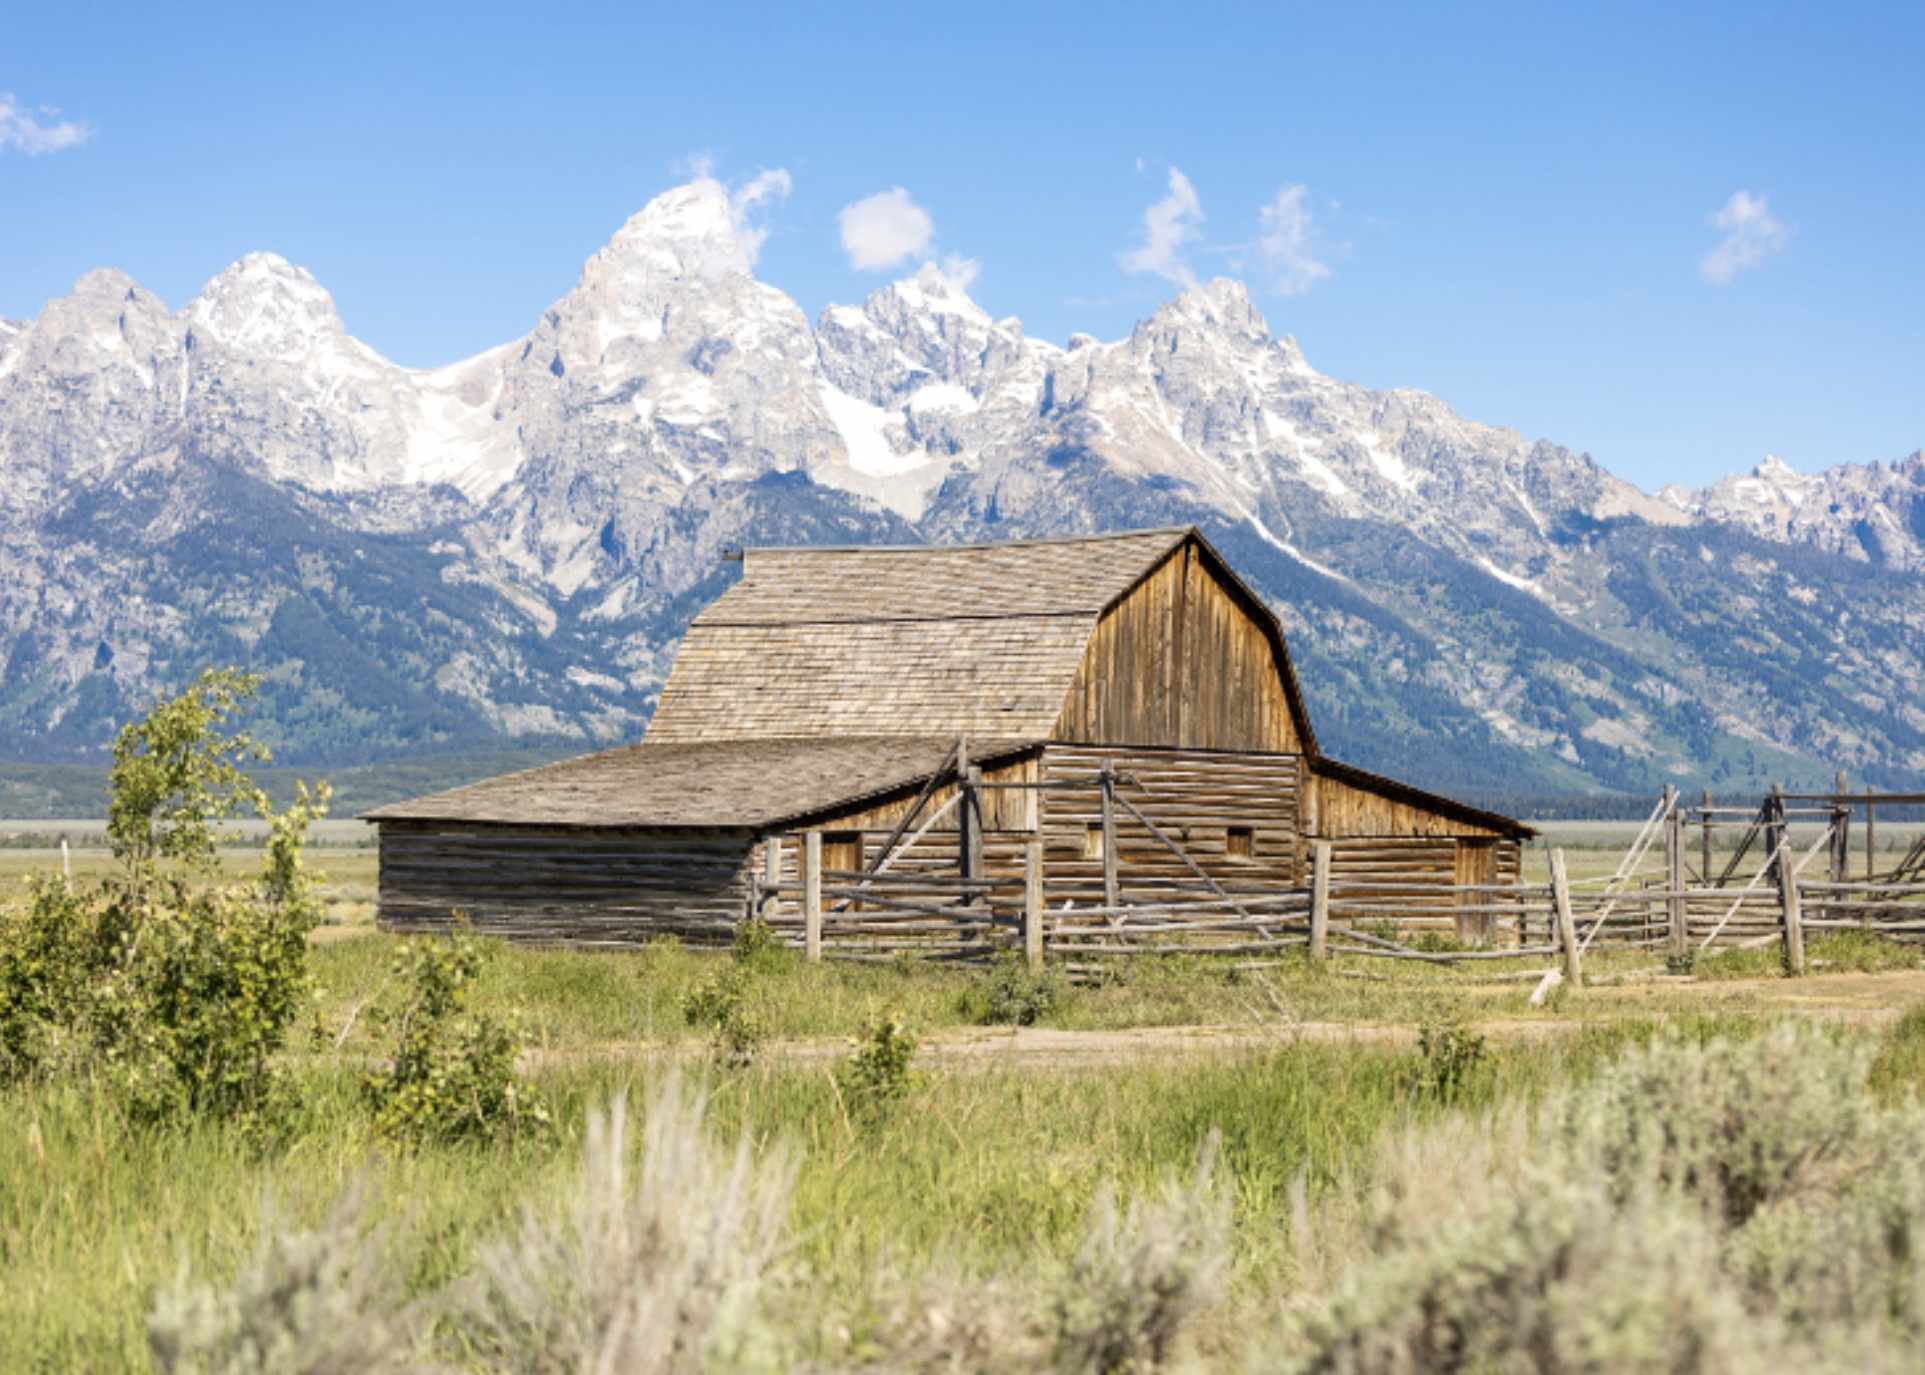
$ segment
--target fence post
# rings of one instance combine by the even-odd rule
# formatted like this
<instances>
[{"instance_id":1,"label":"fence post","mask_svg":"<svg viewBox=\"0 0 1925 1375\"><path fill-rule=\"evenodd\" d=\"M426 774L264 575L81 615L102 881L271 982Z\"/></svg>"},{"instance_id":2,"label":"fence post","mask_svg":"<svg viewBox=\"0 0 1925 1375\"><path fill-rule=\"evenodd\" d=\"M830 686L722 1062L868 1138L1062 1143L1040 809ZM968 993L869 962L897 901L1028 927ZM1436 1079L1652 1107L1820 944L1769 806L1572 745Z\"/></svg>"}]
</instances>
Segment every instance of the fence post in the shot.
<instances>
[{"instance_id":1,"label":"fence post","mask_svg":"<svg viewBox=\"0 0 1925 1375\"><path fill-rule=\"evenodd\" d=\"M1688 934L1686 904L1684 896L1684 820L1682 812L1677 809L1678 795L1675 789L1666 787L1673 808L1666 820L1666 881L1669 892L1667 903L1669 952L1675 959L1683 959L1688 953Z\"/></svg>"},{"instance_id":2,"label":"fence post","mask_svg":"<svg viewBox=\"0 0 1925 1375\"><path fill-rule=\"evenodd\" d=\"M764 838L763 874L764 890L758 914L764 922L772 924L779 914L780 906L779 894L775 890L781 879L781 852L782 840L779 834L771 833Z\"/></svg>"},{"instance_id":3,"label":"fence post","mask_svg":"<svg viewBox=\"0 0 1925 1375\"><path fill-rule=\"evenodd\" d=\"M1712 818L1713 792L1708 788L1703 791L1703 812L1701 834L1701 872L1700 877L1702 886L1709 888L1713 883L1711 874L1712 858L1713 823Z\"/></svg>"},{"instance_id":4,"label":"fence post","mask_svg":"<svg viewBox=\"0 0 1925 1375\"><path fill-rule=\"evenodd\" d=\"M1566 980L1574 990L1582 987L1581 960L1572 908L1564 855L1561 848L1552 848L1550 855L1550 869L1552 897L1559 944L1563 952Z\"/></svg>"},{"instance_id":5,"label":"fence post","mask_svg":"<svg viewBox=\"0 0 1925 1375\"><path fill-rule=\"evenodd\" d=\"M822 844L821 831L810 830L805 832L802 859L802 877L804 889L804 939L805 959L811 962L820 962L822 945Z\"/></svg>"},{"instance_id":6,"label":"fence post","mask_svg":"<svg viewBox=\"0 0 1925 1375\"><path fill-rule=\"evenodd\" d=\"M1025 844L1024 923L1023 930L1026 965L1032 973L1041 972L1044 962L1044 852L1042 838L1033 835Z\"/></svg>"},{"instance_id":7,"label":"fence post","mask_svg":"<svg viewBox=\"0 0 1925 1375\"><path fill-rule=\"evenodd\" d=\"M1327 941L1331 852L1331 843L1327 840L1317 840L1313 846L1309 949L1311 960L1324 963L1328 958Z\"/></svg>"},{"instance_id":8,"label":"fence post","mask_svg":"<svg viewBox=\"0 0 1925 1375\"><path fill-rule=\"evenodd\" d=\"M1805 956L1802 925L1801 899L1794 867L1780 854L1779 880L1784 929L1783 935L1785 968L1790 975L1799 976L1805 974Z\"/></svg>"},{"instance_id":9,"label":"fence post","mask_svg":"<svg viewBox=\"0 0 1925 1375\"><path fill-rule=\"evenodd\" d=\"M1105 906L1113 911L1120 906L1120 885L1118 877L1118 866L1114 800L1114 773L1111 763L1106 760L1100 777L1103 878L1104 884ZM1112 925L1119 919L1112 914Z\"/></svg>"}]
</instances>

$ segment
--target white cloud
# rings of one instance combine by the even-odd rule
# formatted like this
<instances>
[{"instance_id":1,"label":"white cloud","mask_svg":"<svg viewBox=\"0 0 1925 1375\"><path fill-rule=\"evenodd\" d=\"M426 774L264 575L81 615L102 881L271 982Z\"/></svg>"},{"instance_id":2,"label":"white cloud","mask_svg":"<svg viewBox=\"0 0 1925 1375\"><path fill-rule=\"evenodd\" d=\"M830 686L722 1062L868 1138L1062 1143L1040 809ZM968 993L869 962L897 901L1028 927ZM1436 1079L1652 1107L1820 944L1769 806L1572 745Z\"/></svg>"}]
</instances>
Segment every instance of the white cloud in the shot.
<instances>
[{"instance_id":1,"label":"white cloud","mask_svg":"<svg viewBox=\"0 0 1925 1375\"><path fill-rule=\"evenodd\" d=\"M1121 266L1128 273L1152 273L1186 286L1194 283L1194 276L1181 254L1182 247L1196 238L1204 218L1195 189L1179 169L1172 167L1169 174L1169 193L1144 211L1145 239L1143 245L1118 256Z\"/></svg>"},{"instance_id":2,"label":"white cloud","mask_svg":"<svg viewBox=\"0 0 1925 1375\"><path fill-rule=\"evenodd\" d=\"M767 227L749 224L750 215L767 203L787 198L792 189L792 178L788 170L779 168L760 172L730 194L730 209L738 240L753 265L768 234Z\"/></svg>"},{"instance_id":3,"label":"white cloud","mask_svg":"<svg viewBox=\"0 0 1925 1375\"><path fill-rule=\"evenodd\" d=\"M853 268L866 271L884 270L927 251L934 235L933 220L926 210L916 204L906 190L900 186L868 196L843 207L838 215L841 243Z\"/></svg>"},{"instance_id":4,"label":"white cloud","mask_svg":"<svg viewBox=\"0 0 1925 1375\"><path fill-rule=\"evenodd\" d=\"M12 93L0 93L0 153L12 148L30 156L61 151L85 142L92 136L92 130L82 123L71 121L43 123L42 119L53 120L58 114L57 110L44 106L35 111L23 108Z\"/></svg>"},{"instance_id":5,"label":"white cloud","mask_svg":"<svg viewBox=\"0 0 1925 1375\"><path fill-rule=\"evenodd\" d=\"M1760 265L1765 259L1782 251L1790 238L1790 230L1770 213L1767 198L1741 189L1733 193L1723 208L1708 218L1710 223L1725 232L1723 240L1699 262L1699 270L1704 279L1716 285L1727 285L1742 273Z\"/></svg>"},{"instance_id":6,"label":"white cloud","mask_svg":"<svg viewBox=\"0 0 1925 1375\"><path fill-rule=\"evenodd\" d=\"M1299 295L1330 274L1330 268L1314 256L1311 244L1312 222L1306 186L1284 185L1273 201L1261 208L1257 248L1269 276L1271 288L1285 295Z\"/></svg>"},{"instance_id":7,"label":"white cloud","mask_svg":"<svg viewBox=\"0 0 1925 1375\"><path fill-rule=\"evenodd\" d=\"M979 260L965 258L958 254L953 253L945 255L937 266L939 272L956 290L966 293L979 276L981 265Z\"/></svg>"}]
</instances>

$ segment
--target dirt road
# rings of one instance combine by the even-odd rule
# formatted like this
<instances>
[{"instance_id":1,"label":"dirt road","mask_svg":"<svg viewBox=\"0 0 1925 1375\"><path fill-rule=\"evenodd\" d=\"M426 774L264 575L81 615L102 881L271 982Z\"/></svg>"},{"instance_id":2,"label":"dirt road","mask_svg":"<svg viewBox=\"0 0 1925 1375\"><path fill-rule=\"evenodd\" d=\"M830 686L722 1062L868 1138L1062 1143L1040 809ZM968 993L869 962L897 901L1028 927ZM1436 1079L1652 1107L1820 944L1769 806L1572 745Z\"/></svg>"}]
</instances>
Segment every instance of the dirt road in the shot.
<instances>
[{"instance_id":1,"label":"dirt road","mask_svg":"<svg viewBox=\"0 0 1925 1375\"><path fill-rule=\"evenodd\" d=\"M961 1070L1048 1067L1097 1069L1120 1062L1258 1053L1306 1041L1329 1044L1412 1045L1418 1034L1413 1023L1293 1021L1280 1017L1264 1023L1170 1026L1096 1030L1040 1028L952 1028L925 1034L916 1053L918 1066ZM1665 979L1588 990L1557 1015L1478 1019L1471 1024L1493 1041L1549 1040L1628 1018L1705 1014L1801 1015L1873 1028L1891 1025L1909 1007L1925 1002L1925 970L1879 974L1814 975L1800 980L1779 978L1709 982ZM531 1051L526 1058L531 1067L603 1058L696 1057L707 1053L701 1041L627 1042L554 1052ZM794 1062L834 1061L852 1048L847 1037L780 1040L764 1048L770 1058Z\"/></svg>"}]
</instances>

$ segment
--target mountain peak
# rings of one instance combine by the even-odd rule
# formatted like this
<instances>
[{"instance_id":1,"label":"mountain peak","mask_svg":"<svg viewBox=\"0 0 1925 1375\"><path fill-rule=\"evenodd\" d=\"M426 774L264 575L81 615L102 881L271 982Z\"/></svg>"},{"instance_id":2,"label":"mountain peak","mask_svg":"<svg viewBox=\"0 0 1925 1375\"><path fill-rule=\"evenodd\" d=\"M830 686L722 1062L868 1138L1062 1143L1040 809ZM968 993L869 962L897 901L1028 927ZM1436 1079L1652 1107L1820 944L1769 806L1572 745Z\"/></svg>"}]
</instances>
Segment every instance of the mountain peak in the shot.
<instances>
[{"instance_id":1,"label":"mountain peak","mask_svg":"<svg viewBox=\"0 0 1925 1375\"><path fill-rule=\"evenodd\" d=\"M637 263L669 274L707 277L751 273L756 241L743 233L734 198L720 182L706 176L658 194L633 215L589 261L601 273Z\"/></svg>"},{"instance_id":2,"label":"mountain peak","mask_svg":"<svg viewBox=\"0 0 1925 1375\"><path fill-rule=\"evenodd\" d=\"M1779 455L1768 453L1763 460L1754 470L1753 475L1761 479L1777 481L1798 480L1802 475Z\"/></svg>"},{"instance_id":3,"label":"mountain peak","mask_svg":"<svg viewBox=\"0 0 1925 1375\"><path fill-rule=\"evenodd\" d=\"M210 279L184 312L191 327L234 348L271 357L306 354L317 337L346 335L332 297L308 271L271 252L250 252Z\"/></svg>"},{"instance_id":4,"label":"mountain peak","mask_svg":"<svg viewBox=\"0 0 1925 1375\"><path fill-rule=\"evenodd\" d=\"M1206 283L1198 283L1187 287L1175 298L1157 311L1153 319L1169 323L1185 322L1230 330L1267 340L1271 337L1268 323L1256 309L1243 283L1227 277L1218 277Z\"/></svg>"},{"instance_id":5,"label":"mountain peak","mask_svg":"<svg viewBox=\"0 0 1925 1375\"><path fill-rule=\"evenodd\" d=\"M884 288L885 292L892 293L908 305L938 313L964 315L988 325L990 318L969 296L966 289L973 273L964 274L960 280L935 262L924 262L915 273Z\"/></svg>"},{"instance_id":6,"label":"mountain peak","mask_svg":"<svg viewBox=\"0 0 1925 1375\"><path fill-rule=\"evenodd\" d=\"M121 300L144 294L151 296L130 276L118 268L97 268L85 273L76 281L71 295L76 298Z\"/></svg>"}]
</instances>

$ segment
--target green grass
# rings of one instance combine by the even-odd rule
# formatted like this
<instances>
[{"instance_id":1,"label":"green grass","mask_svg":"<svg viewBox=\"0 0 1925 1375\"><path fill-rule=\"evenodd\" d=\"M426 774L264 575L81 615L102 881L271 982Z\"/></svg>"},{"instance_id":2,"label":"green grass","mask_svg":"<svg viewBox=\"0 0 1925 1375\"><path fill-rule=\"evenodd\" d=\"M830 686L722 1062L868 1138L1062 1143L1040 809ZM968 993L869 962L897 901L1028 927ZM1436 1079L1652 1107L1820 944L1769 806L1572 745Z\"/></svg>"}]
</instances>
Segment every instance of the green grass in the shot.
<instances>
[{"instance_id":1,"label":"green grass","mask_svg":"<svg viewBox=\"0 0 1925 1375\"><path fill-rule=\"evenodd\" d=\"M1925 967L1925 953L1915 946L1852 931L1839 931L1809 937L1805 946L1808 972L1845 973L1876 973ZM1766 978L1783 973L1783 956L1780 946L1776 945L1716 952L1697 958L1692 969L1696 977L1707 981Z\"/></svg>"},{"instance_id":2,"label":"green grass","mask_svg":"<svg viewBox=\"0 0 1925 1375\"><path fill-rule=\"evenodd\" d=\"M1409 962L1351 961L1339 969L1319 969L1300 957L1255 970L1204 957L1171 957L1118 963L1109 982L1093 987L1066 987L1036 1025L1060 1030L1093 1031L1200 1025L1286 1029L1294 1023L1412 1023L1447 1013L1480 1018L1552 1020L1563 1013L1528 1007L1531 982L1483 983L1475 971ZM497 945L474 991L475 1008L518 1018L534 1048L563 1054L634 1043L673 1043L705 1034L687 1025L682 1009L687 993L730 961L730 954L661 942L636 951L582 952ZM886 965L827 962L813 966L791 957L779 971L752 978L751 1000L770 1036L779 1040L857 1036L884 1014L897 1014L924 1033L981 1025L991 971L908 962ZM342 1048L355 1053L375 1050L375 1032L357 1012L384 987L400 939L379 932L316 945L311 963L320 986L320 1016L332 1035L348 1027ZM1614 951L1588 962L1593 975L1652 964L1649 958ZM1542 958L1525 962L1526 969L1547 966Z\"/></svg>"},{"instance_id":3,"label":"green grass","mask_svg":"<svg viewBox=\"0 0 1925 1375\"><path fill-rule=\"evenodd\" d=\"M1106 1073L994 1072L921 1074L908 1102L879 1133L856 1130L840 1108L829 1066L767 1066L718 1078L712 1110L717 1130L790 1143L801 1155L792 1222L826 1303L856 1302L874 1268L893 1259L938 1259L974 1274L1062 1255L1073 1245L1098 1182L1113 1178L1127 1196L1190 1164L1207 1136L1217 1133L1238 1222L1238 1283L1269 1290L1288 1283L1291 1180L1302 1173L1314 1192L1337 1185L1381 1132L1440 1111L1416 1086L1414 1051L1302 1044L1259 1057L1121 1068ZM431 1148L401 1153L374 1139L350 1068L314 1068L300 1075L303 1109L289 1139L265 1154L220 1126L135 1133L83 1085L22 1088L0 1093L0 1313L0 1370L141 1368L143 1315L155 1289L185 1263L220 1275L248 1254L268 1198L279 1220L310 1225L352 1180L372 1190L398 1268L424 1290L465 1269L478 1241L510 1224L524 1203L563 1188L574 1165L585 1108L627 1085L639 1095L660 1065L595 1063L543 1073L560 1125L551 1140L501 1148ZM1651 1028L1627 1022L1556 1045L1496 1047L1466 1089L1473 1110L1580 1077Z\"/></svg>"}]
</instances>

